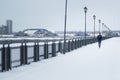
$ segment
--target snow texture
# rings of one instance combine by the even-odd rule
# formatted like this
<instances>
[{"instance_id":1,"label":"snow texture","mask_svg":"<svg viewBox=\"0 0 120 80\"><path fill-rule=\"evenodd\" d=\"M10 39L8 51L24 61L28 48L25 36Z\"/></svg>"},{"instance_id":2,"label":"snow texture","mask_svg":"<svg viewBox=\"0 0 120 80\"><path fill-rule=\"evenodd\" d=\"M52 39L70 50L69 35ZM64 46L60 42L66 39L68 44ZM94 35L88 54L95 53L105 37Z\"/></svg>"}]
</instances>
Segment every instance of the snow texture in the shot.
<instances>
[{"instance_id":1,"label":"snow texture","mask_svg":"<svg viewBox=\"0 0 120 80\"><path fill-rule=\"evenodd\" d=\"M102 42L102 44L101 48L98 48L98 44L96 43L90 45L84 46L83 47L73 51L65 54L66 55L60 54L57 57L51 58L44 60L38 62L32 63L29 65L22 66L17 68L13 68L11 71L0 73L0 80L120 80L120 56L119 52L120 42L120 38L111 38L113 39L109 39Z\"/></svg>"}]
</instances>

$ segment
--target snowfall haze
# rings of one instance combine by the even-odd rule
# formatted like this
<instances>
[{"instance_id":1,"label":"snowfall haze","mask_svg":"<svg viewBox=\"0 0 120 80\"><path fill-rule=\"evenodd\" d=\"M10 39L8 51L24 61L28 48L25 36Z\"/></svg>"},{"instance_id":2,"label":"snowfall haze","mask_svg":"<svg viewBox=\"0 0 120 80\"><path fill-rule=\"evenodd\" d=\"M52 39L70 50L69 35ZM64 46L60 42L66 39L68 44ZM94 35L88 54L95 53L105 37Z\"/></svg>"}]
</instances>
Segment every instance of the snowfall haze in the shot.
<instances>
[{"instance_id":1,"label":"snowfall haze","mask_svg":"<svg viewBox=\"0 0 120 80\"><path fill-rule=\"evenodd\" d=\"M64 23L64 14L65 0L0 0L0 12L1 10L0 19L0 25L5 24L5 22L8 18L9 19L13 20L13 31L18 31L23 30L27 28L43 28L54 31L63 31ZM70 31L74 30L75 31L84 31L84 12L83 8L86 6L88 7L87 16L87 31L93 31L93 15L95 14L97 19L96 20L96 30L98 30L98 19L101 19L103 23L104 23L112 30L120 30L120 26L119 28L120 22L119 24L120 18L120 9L119 11L120 4L119 6L120 1L118 0L79 0L68 0L68 5L67 24L67 30Z\"/></svg>"}]
</instances>

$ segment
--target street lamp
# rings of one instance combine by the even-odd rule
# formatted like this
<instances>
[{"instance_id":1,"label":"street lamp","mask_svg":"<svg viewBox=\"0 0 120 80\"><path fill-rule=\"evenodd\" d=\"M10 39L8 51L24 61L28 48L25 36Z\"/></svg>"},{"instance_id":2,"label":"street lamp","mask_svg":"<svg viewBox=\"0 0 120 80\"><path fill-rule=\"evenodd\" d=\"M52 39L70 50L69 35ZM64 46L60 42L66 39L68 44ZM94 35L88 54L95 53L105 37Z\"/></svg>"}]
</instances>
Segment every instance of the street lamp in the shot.
<instances>
[{"instance_id":1,"label":"street lamp","mask_svg":"<svg viewBox=\"0 0 120 80\"><path fill-rule=\"evenodd\" d=\"M64 43L63 50L63 54L67 53L66 52L66 29L67 17L67 0L65 2L65 16L64 29Z\"/></svg>"},{"instance_id":2,"label":"street lamp","mask_svg":"<svg viewBox=\"0 0 120 80\"><path fill-rule=\"evenodd\" d=\"M85 46L86 44L86 19L87 7L84 7L85 17Z\"/></svg>"},{"instance_id":3,"label":"street lamp","mask_svg":"<svg viewBox=\"0 0 120 80\"><path fill-rule=\"evenodd\" d=\"M94 40L95 38L95 21L96 17L97 16L93 15L94 23Z\"/></svg>"},{"instance_id":4,"label":"street lamp","mask_svg":"<svg viewBox=\"0 0 120 80\"><path fill-rule=\"evenodd\" d=\"M101 24L101 20L99 20L99 33L100 35L100 30Z\"/></svg>"}]
</instances>

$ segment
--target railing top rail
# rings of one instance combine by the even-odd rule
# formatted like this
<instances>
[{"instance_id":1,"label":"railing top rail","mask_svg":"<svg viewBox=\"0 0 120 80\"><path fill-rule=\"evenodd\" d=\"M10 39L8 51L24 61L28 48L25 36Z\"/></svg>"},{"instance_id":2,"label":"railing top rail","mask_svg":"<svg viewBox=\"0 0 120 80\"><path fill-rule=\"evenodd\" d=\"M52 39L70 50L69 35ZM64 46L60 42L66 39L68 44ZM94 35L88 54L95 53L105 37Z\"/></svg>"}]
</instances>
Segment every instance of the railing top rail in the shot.
<instances>
[{"instance_id":1,"label":"railing top rail","mask_svg":"<svg viewBox=\"0 0 120 80\"><path fill-rule=\"evenodd\" d=\"M52 42L63 41L65 39L61 38L57 38L45 39L33 38L29 39L31 38L26 39L28 38L24 39L10 39L6 40L8 39L4 40L0 40L0 44L7 44L20 43L27 43L34 42L32 43L45 42ZM65 40L67 41L72 40L70 41L75 40L84 40L84 37L80 38L82 37L69 37ZM89 37L86 39L92 39L94 37Z\"/></svg>"}]
</instances>

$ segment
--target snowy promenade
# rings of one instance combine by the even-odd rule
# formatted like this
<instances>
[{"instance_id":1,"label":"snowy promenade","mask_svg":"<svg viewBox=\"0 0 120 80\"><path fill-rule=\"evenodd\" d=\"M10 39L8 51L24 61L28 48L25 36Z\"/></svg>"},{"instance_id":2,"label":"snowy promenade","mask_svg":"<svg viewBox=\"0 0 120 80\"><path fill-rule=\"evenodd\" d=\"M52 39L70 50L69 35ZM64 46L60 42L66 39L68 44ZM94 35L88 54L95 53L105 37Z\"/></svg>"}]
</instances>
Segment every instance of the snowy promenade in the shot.
<instances>
[{"instance_id":1,"label":"snowy promenade","mask_svg":"<svg viewBox=\"0 0 120 80\"><path fill-rule=\"evenodd\" d=\"M11 71L0 73L0 80L120 80L120 38L111 38L113 39L109 39L102 42L102 45L100 49L98 48L97 43L94 43L90 45L84 46L78 49L68 53L64 55L63 54L59 54L57 57L51 58L34 63L16 68L12 69Z\"/></svg>"}]
</instances>

